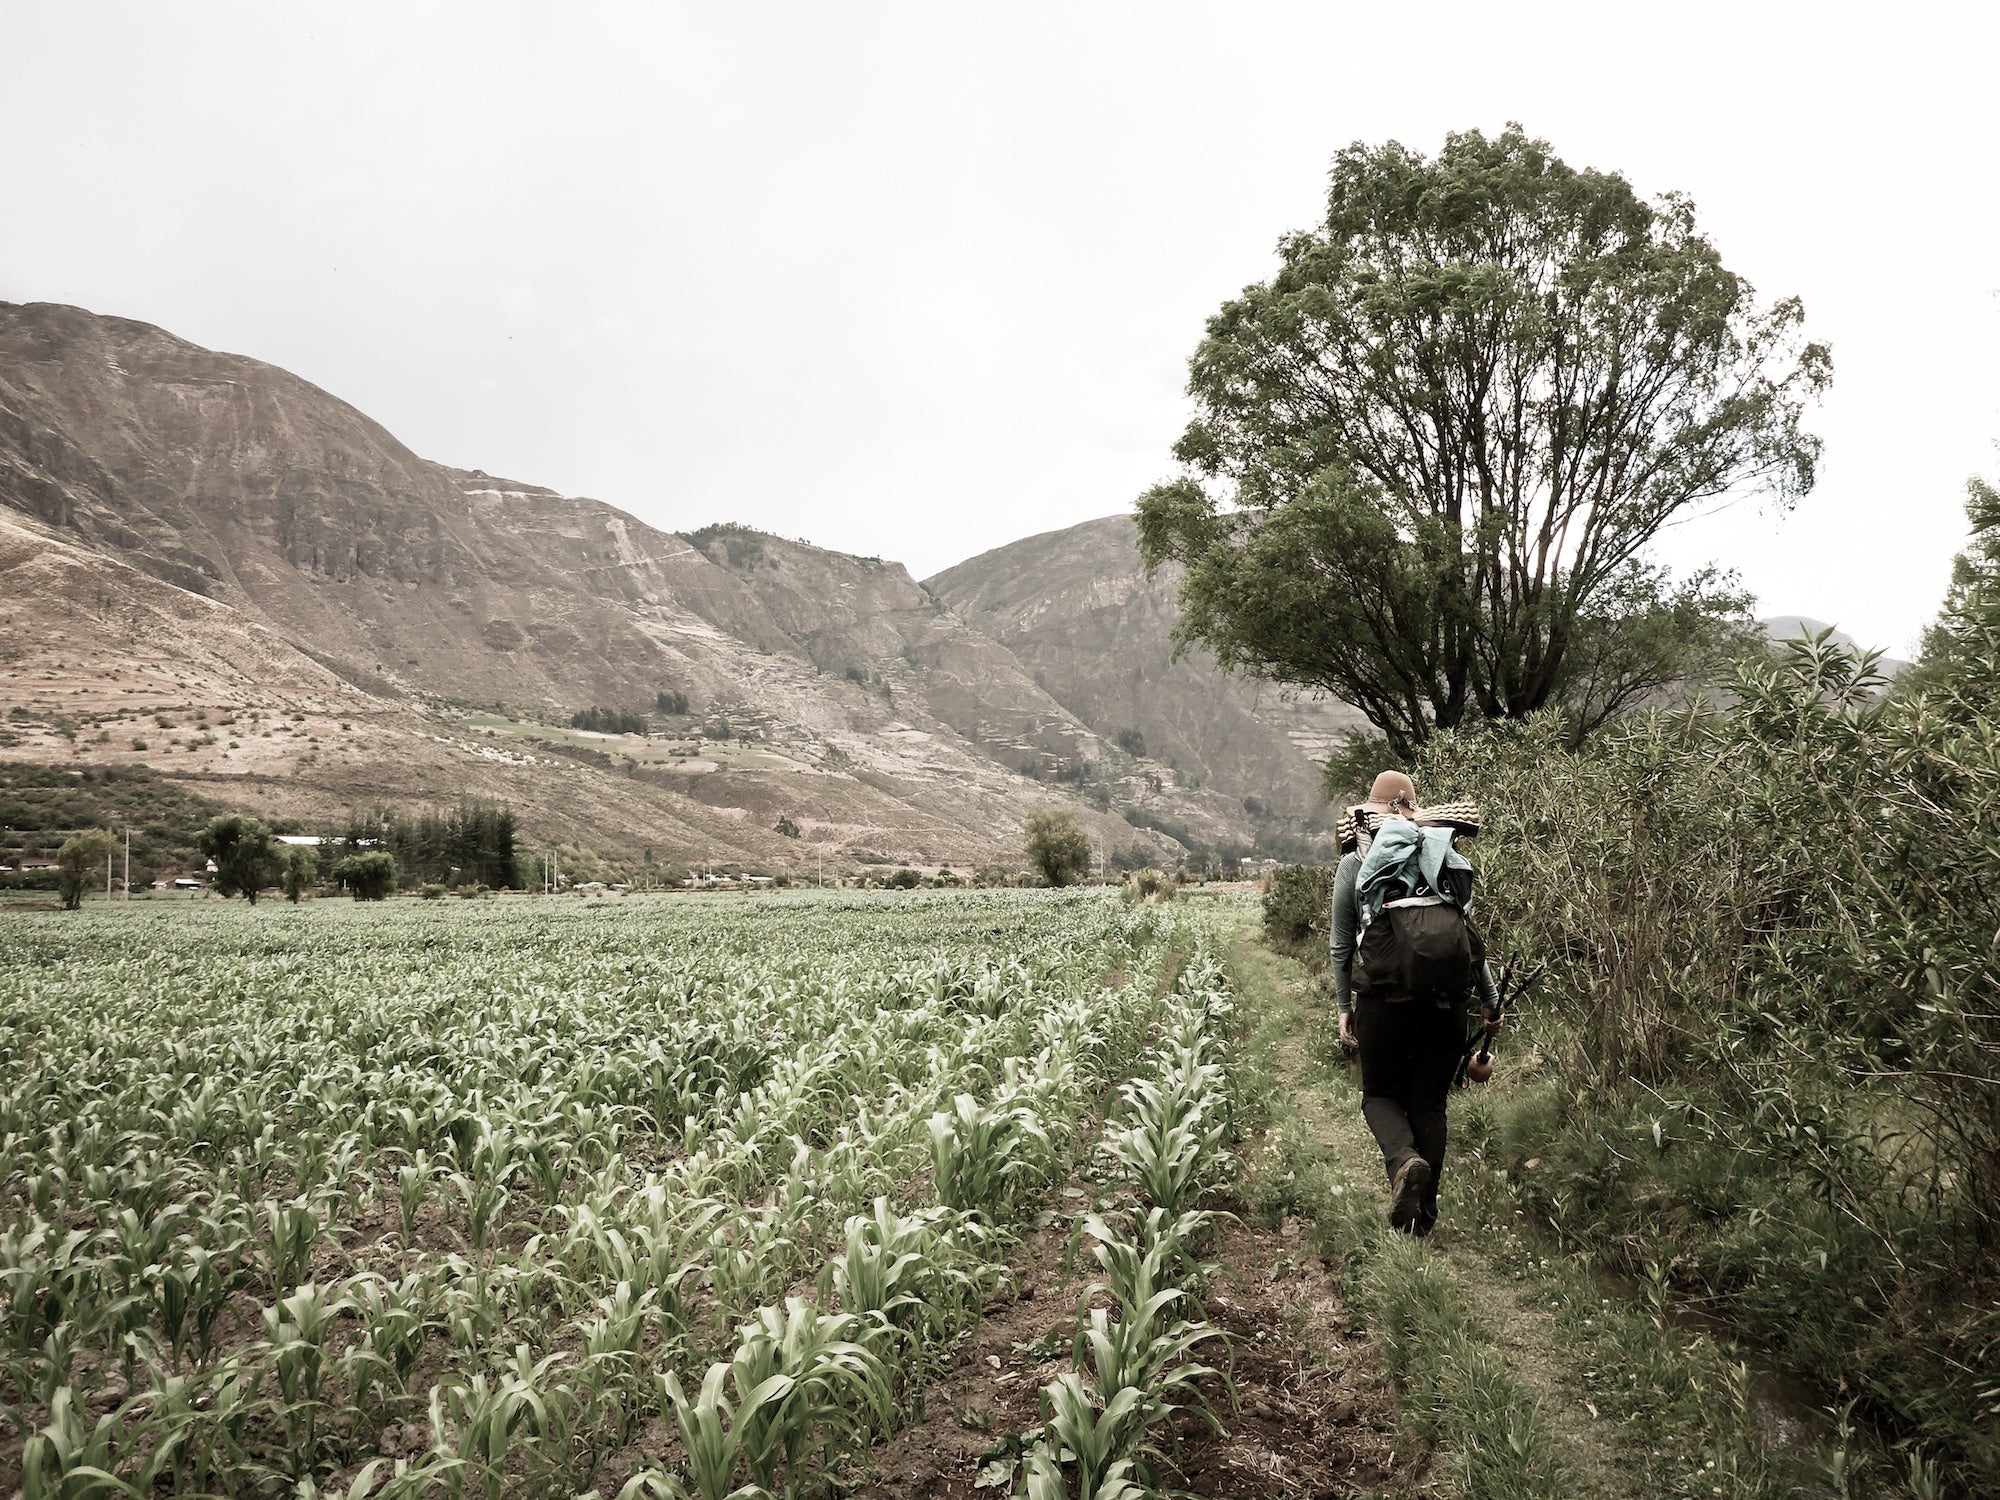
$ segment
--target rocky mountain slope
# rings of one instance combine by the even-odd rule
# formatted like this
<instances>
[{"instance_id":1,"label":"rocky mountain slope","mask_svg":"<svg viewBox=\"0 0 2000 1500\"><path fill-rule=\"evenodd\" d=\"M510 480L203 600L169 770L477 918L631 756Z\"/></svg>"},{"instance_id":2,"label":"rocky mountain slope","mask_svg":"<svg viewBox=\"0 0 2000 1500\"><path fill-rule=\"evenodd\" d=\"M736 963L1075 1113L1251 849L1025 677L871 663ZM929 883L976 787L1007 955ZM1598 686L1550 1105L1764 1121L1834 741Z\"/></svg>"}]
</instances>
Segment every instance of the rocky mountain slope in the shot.
<instances>
[{"instance_id":1,"label":"rocky mountain slope","mask_svg":"<svg viewBox=\"0 0 2000 1500\"><path fill-rule=\"evenodd\" d=\"M1042 551L976 560L923 587L901 567L729 527L664 534L602 503L424 461L354 408L272 365L205 350L144 324L47 304L0 306L0 756L146 765L220 800L278 816L329 820L358 809L482 796L512 802L531 837L698 859L812 866L822 855L920 861L1017 860L1020 821L1042 805L1076 808L1102 847L1153 860L1251 844L1267 804L1310 814L1312 735L1238 686L1162 663L1167 598L1149 585L1124 624L1075 643L1112 661L1066 662L1052 637L995 638L1003 601L1033 595ZM1074 600L1096 547L1108 576L1128 580L1130 541L1094 522L1065 555L1061 599ZM565 727L577 708L653 711L663 693L685 699L686 713L652 716L653 735L596 735ZM1178 709L1171 698L1223 698Z\"/></svg>"},{"instance_id":2,"label":"rocky mountain slope","mask_svg":"<svg viewBox=\"0 0 2000 1500\"><path fill-rule=\"evenodd\" d=\"M1272 686L1222 672L1198 650L1174 660L1177 573L1170 568L1148 580L1138 557L1135 519L1121 514L1024 539L966 561L926 581L925 587L964 619L1010 651L1049 695L1103 738L1143 745L1146 756L1247 806L1254 821L1270 829L1310 832L1320 816L1319 763L1341 734L1364 723L1359 713L1343 703L1285 696Z\"/></svg>"}]
</instances>

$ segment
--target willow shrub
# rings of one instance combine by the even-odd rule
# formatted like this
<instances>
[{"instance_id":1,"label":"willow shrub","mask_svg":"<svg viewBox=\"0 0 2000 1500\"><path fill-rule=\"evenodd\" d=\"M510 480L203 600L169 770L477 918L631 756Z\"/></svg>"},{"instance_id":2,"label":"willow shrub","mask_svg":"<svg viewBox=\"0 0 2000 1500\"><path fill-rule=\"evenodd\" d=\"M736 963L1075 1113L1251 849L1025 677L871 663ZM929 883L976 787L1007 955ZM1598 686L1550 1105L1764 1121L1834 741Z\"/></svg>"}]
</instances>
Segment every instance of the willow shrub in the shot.
<instances>
[{"instance_id":1,"label":"willow shrub","mask_svg":"<svg viewBox=\"0 0 2000 1500\"><path fill-rule=\"evenodd\" d=\"M1553 716L1437 740L1414 769L1429 798L1476 798L1487 813L1477 909L1495 953L1550 965L1517 1034L1536 1058L1494 1102L1503 1153L1545 1160L1530 1180L1558 1233L1674 1284L1770 1342L1828 1388L1860 1393L1882 1419L1933 1444L1974 1483L2000 1471L2000 1003L2000 737L1989 714L1991 683L1961 679L1910 697L1879 698L1871 663L1820 637L1742 671L1729 708L1644 713L1599 733L1577 754Z\"/></svg>"},{"instance_id":2,"label":"willow shrub","mask_svg":"<svg viewBox=\"0 0 2000 1500\"><path fill-rule=\"evenodd\" d=\"M1285 866L1274 872L1268 889L1262 898L1262 920L1267 937L1281 949L1302 957L1323 959L1329 935L1333 867L1316 865Z\"/></svg>"}]
</instances>

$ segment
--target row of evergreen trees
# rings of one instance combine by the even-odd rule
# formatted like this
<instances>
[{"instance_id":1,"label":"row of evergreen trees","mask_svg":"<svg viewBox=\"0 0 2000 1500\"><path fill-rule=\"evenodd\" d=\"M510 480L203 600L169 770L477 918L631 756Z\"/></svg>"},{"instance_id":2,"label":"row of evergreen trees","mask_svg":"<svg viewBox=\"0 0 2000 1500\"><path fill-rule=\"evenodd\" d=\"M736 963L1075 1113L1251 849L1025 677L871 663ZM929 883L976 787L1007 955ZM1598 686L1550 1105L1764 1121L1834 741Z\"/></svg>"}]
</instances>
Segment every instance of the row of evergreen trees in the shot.
<instances>
[{"instance_id":1,"label":"row of evergreen trees","mask_svg":"<svg viewBox=\"0 0 2000 1500\"><path fill-rule=\"evenodd\" d=\"M651 727L643 714L599 706L591 706L572 714L570 728L593 732L615 734L647 734ZM688 713L688 700L685 692L662 690L656 695L656 711L663 716L682 716Z\"/></svg>"},{"instance_id":2,"label":"row of evergreen trees","mask_svg":"<svg viewBox=\"0 0 2000 1500\"><path fill-rule=\"evenodd\" d=\"M495 888L518 888L521 883L516 847L516 816L510 807L468 800L455 807L409 814L391 809L378 809L371 819L352 814L341 837L351 853L374 848L391 854L406 881L452 885L476 883Z\"/></svg>"},{"instance_id":3,"label":"row of evergreen trees","mask_svg":"<svg viewBox=\"0 0 2000 1500\"><path fill-rule=\"evenodd\" d=\"M594 706L574 713L570 721L570 727L591 732L614 734L647 734L649 726L643 715Z\"/></svg>"}]
</instances>

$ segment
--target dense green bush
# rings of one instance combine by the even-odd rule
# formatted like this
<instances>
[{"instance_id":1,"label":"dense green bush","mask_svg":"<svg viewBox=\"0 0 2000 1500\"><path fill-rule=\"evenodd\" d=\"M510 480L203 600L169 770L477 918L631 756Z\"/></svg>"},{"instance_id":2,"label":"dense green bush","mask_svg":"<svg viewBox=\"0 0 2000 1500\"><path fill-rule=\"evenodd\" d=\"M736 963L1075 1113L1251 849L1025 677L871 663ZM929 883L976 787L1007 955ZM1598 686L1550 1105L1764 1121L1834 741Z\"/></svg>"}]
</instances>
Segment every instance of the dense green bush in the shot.
<instances>
[{"instance_id":1,"label":"dense green bush","mask_svg":"<svg viewBox=\"0 0 2000 1500\"><path fill-rule=\"evenodd\" d=\"M281 885L288 901L296 905L315 881L319 864L316 848L308 845L286 845L278 856Z\"/></svg>"},{"instance_id":2,"label":"dense green bush","mask_svg":"<svg viewBox=\"0 0 2000 1500\"><path fill-rule=\"evenodd\" d=\"M1047 810L1030 814L1024 826L1024 844L1028 860L1044 881L1053 886L1075 884L1089 873L1092 851L1088 835L1073 813L1063 810Z\"/></svg>"},{"instance_id":3,"label":"dense green bush","mask_svg":"<svg viewBox=\"0 0 2000 1500\"><path fill-rule=\"evenodd\" d=\"M1995 724L1999 612L1960 622L1988 640L1952 677L1912 696L1885 695L1871 665L1821 636L1743 669L1729 711L1652 712L1614 726L1571 755L1568 729L1553 716L1440 739L1412 769L1428 799L1475 797L1487 811L1480 898L1493 951L1551 965L1514 1045L1532 1042L1537 1066L1496 1098L1506 1150L1543 1161L1531 1180L1560 1236L1667 1279L1773 1345L1829 1390L1853 1393L1893 1428L1936 1445L1975 1489L2000 1477L2000 1273L2000 1005L2000 731Z\"/></svg>"},{"instance_id":4,"label":"dense green bush","mask_svg":"<svg viewBox=\"0 0 2000 1500\"><path fill-rule=\"evenodd\" d=\"M1266 936L1282 950L1302 953L1323 952L1329 937L1333 868L1325 865L1295 865L1277 869L1262 900L1262 918Z\"/></svg>"},{"instance_id":5,"label":"dense green bush","mask_svg":"<svg viewBox=\"0 0 2000 1500\"><path fill-rule=\"evenodd\" d=\"M348 856L335 864L330 873L334 883L348 890L355 901L378 901L384 899L395 890L398 876L397 865L393 856L385 852L376 851Z\"/></svg>"}]
</instances>

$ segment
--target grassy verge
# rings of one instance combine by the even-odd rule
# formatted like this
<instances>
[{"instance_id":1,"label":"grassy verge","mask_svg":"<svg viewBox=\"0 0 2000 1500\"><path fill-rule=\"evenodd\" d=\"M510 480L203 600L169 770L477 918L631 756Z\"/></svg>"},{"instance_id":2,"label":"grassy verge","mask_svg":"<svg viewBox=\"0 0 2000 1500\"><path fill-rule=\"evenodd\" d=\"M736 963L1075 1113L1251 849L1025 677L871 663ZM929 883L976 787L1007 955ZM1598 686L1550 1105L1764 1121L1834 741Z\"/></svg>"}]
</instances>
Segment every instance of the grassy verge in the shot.
<instances>
[{"instance_id":1,"label":"grassy verge","mask_svg":"<svg viewBox=\"0 0 2000 1500\"><path fill-rule=\"evenodd\" d=\"M1375 1336L1407 1429L1431 1449L1450 1492L1490 1500L1564 1493L1566 1480L1538 1402L1513 1377L1460 1286L1417 1243L1392 1232L1362 1180L1375 1166L1341 1149L1353 1143L1332 1133L1327 1079L1311 1066L1313 1022L1296 1003L1297 965L1240 938L1233 951L1237 987L1250 1011L1246 1090L1266 1128L1251 1205L1256 1217L1271 1222L1292 1215L1308 1224L1316 1249L1338 1263L1347 1304Z\"/></svg>"},{"instance_id":2,"label":"grassy verge","mask_svg":"<svg viewBox=\"0 0 2000 1500\"><path fill-rule=\"evenodd\" d=\"M1509 1197L1565 1251L1643 1283L1663 1307L1672 1303L1742 1334L1823 1394L1812 1399L1865 1413L1904 1440L1896 1470L1912 1494L1934 1492L1925 1475L1939 1453L1958 1456L1941 1493L1989 1494L2000 1479L2000 1374L1974 1379L1953 1353L1985 1344L1989 1361L2000 1349L2000 1305L1986 1305L1925 1261L1938 1227L1922 1203L1885 1224L1868 1225L1841 1211L1820 1177L1843 1157L1878 1149L1836 1141L1833 1108L1822 1110L1819 1139L1803 1131L1794 1172L1779 1172L1768 1153L1742 1145L1729 1102L1686 1086L1669 1095L1637 1088L1578 1095L1545 1078L1488 1094L1464 1112L1464 1137L1490 1169L1506 1174ZM1796 1082L1784 1099L1789 1110L1806 1109L1810 1090Z\"/></svg>"},{"instance_id":3,"label":"grassy verge","mask_svg":"<svg viewBox=\"0 0 2000 1500\"><path fill-rule=\"evenodd\" d=\"M1456 1096L1444 1223L1430 1240L1416 1243L1388 1230L1380 1166L1315 986L1300 965L1274 953L1245 925L1232 951L1252 1034L1245 1058L1265 1130L1252 1203L1258 1217L1299 1216L1324 1254L1337 1261L1348 1304L1364 1322L1396 1387L1403 1423L1434 1452L1434 1473L1448 1494L1483 1497L1586 1496L1756 1497L1934 1493L1923 1469L1872 1451L1843 1420L1816 1421L1767 1390L1740 1350L1678 1320L1665 1279L1610 1279L1588 1251L1556 1242L1537 1219L1543 1200L1518 1169L1500 1165L1508 1108L1505 1088Z\"/></svg>"}]
</instances>

